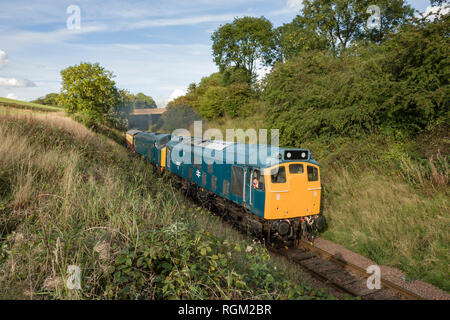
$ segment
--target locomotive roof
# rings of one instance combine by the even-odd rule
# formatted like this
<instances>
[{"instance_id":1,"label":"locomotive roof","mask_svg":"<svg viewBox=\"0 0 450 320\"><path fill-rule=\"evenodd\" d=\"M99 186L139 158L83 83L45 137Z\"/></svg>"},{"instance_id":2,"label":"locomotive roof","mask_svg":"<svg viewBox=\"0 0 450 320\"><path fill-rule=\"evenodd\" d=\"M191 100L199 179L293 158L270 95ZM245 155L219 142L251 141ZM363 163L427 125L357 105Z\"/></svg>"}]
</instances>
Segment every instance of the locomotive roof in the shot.
<instances>
[{"instance_id":1,"label":"locomotive roof","mask_svg":"<svg viewBox=\"0 0 450 320\"><path fill-rule=\"evenodd\" d=\"M213 159L217 158L217 152L222 153L222 158L225 161L227 155L233 155L236 161L239 159L244 159L244 163L255 165L261 168L266 168L277 164L297 161L308 162L318 165L310 150L294 148L283 148L271 147L271 145L263 144L250 144L238 143L216 140L204 140L194 137L188 137L172 136L172 139L167 144L169 148L173 148L180 143L186 144L192 146L193 153L198 156L202 155L206 158ZM306 154L305 159L286 159L286 155L294 153L295 152L300 152ZM204 152L205 148L211 150L211 155L209 158Z\"/></svg>"},{"instance_id":2,"label":"locomotive roof","mask_svg":"<svg viewBox=\"0 0 450 320\"><path fill-rule=\"evenodd\" d=\"M127 131L127 134L135 136L133 135L135 135L142 132L143 131L137 130L132 129L132 130Z\"/></svg>"}]
</instances>

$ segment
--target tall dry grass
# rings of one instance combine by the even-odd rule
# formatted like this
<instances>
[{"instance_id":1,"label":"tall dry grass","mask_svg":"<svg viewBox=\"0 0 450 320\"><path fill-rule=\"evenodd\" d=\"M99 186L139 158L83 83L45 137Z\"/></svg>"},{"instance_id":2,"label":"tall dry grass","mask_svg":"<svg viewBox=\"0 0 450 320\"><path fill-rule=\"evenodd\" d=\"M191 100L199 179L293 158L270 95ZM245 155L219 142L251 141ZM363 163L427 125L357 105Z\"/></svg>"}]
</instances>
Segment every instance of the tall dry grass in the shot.
<instances>
[{"instance_id":1,"label":"tall dry grass","mask_svg":"<svg viewBox=\"0 0 450 320\"><path fill-rule=\"evenodd\" d=\"M413 161L409 158L401 158L401 169L400 174L403 179L414 185L417 185L425 191L431 193L441 190L445 190L448 188L449 180L449 173L448 156L439 154L433 156L426 160L421 162Z\"/></svg>"},{"instance_id":2,"label":"tall dry grass","mask_svg":"<svg viewBox=\"0 0 450 320\"><path fill-rule=\"evenodd\" d=\"M405 271L411 278L422 279L450 291L449 271L450 259L448 252L450 245L450 202L447 190L442 187L448 177L445 173L431 175L429 179L421 172L421 168L410 164L407 172L409 176L417 178L417 182L428 187L439 188L440 192L428 195L402 179L386 176L373 168L361 173L352 173L344 167L339 167L324 173L325 199L324 212L329 222L329 230L324 234L326 238L341 244L366 256L381 264L397 267Z\"/></svg>"}]
</instances>

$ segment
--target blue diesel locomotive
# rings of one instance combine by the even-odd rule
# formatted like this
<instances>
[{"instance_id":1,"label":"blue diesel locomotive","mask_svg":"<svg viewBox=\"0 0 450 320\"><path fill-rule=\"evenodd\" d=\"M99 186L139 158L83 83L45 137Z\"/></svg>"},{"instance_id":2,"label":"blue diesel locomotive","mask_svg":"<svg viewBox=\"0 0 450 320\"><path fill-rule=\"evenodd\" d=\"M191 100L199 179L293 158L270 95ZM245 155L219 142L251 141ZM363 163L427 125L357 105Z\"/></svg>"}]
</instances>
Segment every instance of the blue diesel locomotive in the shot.
<instances>
[{"instance_id":1,"label":"blue diesel locomotive","mask_svg":"<svg viewBox=\"0 0 450 320\"><path fill-rule=\"evenodd\" d=\"M320 167L309 150L279 148L258 144L253 145L220 141L204 140L197 138L145 132L130 130L126 136L129 148L141 155L158 168L172 175L178 187L190 196L201 202L204 206L216 212L240 226L258 235L263 235L269 238L276 236L286 240L304 237L310 238L315 231L322 231L326 225L325 219L321 214L321 194Z\"/></svg>"}]
</instances>

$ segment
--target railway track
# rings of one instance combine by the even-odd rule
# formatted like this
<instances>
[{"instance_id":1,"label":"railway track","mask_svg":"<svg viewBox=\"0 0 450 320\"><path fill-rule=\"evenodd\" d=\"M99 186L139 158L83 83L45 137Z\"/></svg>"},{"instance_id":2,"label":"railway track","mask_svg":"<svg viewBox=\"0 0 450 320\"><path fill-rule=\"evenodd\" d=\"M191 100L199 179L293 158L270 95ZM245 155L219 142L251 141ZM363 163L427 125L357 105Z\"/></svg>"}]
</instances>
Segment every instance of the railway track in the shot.
<instances>
[{"instance_id":1,"label":"railway track","mask_svg":"<svg viewBox=\"0 0 450 320\"><path fill-rule=\"evenodd\" d=\"M301 266L310 275L325 286L333 289L334 293L341 297L349 296L352 297L359 297L364 300L425 300L423 297L410 290L381 277L381 289L369 289L367 285L367 279L372 274L368 274L365 269L323 249L315 246L301 239L295 247L272 246L268 246L269 251L279 255L283 256Z\"/></svg>"}]
</instances>

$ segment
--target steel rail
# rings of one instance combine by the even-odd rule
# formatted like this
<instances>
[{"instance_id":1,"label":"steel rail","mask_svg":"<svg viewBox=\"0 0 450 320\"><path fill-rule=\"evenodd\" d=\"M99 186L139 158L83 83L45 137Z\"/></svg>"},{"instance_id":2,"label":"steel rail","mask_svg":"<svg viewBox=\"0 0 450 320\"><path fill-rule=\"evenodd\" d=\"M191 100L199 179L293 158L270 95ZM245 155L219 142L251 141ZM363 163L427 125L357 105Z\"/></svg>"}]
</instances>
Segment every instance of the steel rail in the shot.
<instances>
[{"instance_id":1,"label":"steel rail","mask_svg":"<svg viewBox=\"0 0 450 320\"><path fill-rule=\"evenodd\" d=\"M345 269L353 273L355 273L364 278L368 278L370 275L362 268L358 266L347 261L343 260L328 252L320 248L314 246L304 240L300 240L299 243L301 247L319 255L324 258L340 265ZM381 284L386 287L400 294L404 298L411 300L425 300L423 297L411 291L406 288L400 286L384 278L381 278Z\"/></svg>"}]
</instances>

